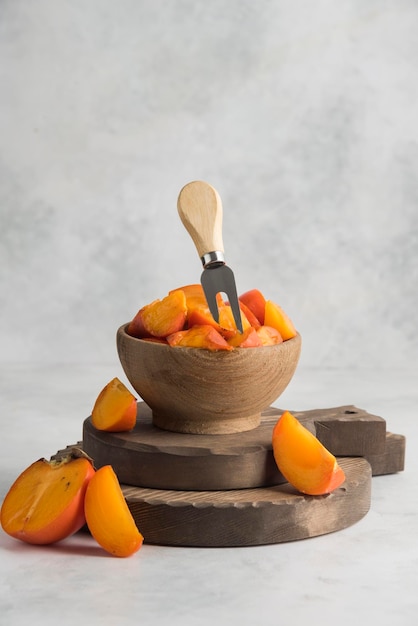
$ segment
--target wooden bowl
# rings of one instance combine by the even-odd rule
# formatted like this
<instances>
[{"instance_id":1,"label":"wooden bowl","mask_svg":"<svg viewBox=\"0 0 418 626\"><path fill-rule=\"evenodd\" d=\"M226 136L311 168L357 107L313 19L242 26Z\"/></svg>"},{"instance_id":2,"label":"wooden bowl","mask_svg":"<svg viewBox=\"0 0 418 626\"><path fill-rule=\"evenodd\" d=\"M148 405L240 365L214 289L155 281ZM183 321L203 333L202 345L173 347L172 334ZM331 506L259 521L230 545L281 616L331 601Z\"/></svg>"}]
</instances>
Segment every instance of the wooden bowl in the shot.
<instances>
[{"instance_id":1,"label":"wooden bowl","mask_svg":"<svg viewBox=\"0 0 418 626\"><path fill-rule=\"evenodd\" d=\"M228 352L182 347L175 348L164 344L137 339L126 333L127 323L117 330L117 350L122 367L131 385L152 411L154 425L168 431L197 434L225 434L251 430L259 425L262 411L280 396L289 383L296 369L301 349L301 339L299 335L278 345L252 348L238 348Z\"/></svg>"}]
</instances>

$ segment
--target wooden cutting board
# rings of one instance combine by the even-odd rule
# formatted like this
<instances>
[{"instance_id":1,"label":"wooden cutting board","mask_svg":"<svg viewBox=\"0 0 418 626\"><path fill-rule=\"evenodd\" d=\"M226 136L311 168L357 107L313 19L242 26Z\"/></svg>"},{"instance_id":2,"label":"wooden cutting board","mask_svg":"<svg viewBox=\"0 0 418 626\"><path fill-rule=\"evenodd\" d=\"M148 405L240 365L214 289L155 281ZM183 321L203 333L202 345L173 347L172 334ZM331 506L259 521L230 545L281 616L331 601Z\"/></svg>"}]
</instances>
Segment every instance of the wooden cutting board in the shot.
<instances>
[{"instance_id":1,"label":"wooden cutting board","mask_svg":"<svg viewBox=\"0 0 418 626\"><path fill-rule=\"evenodd\" d=\"M292 541L320 535L343 529L362 519L370 508L372 475L393 473L404 470L405 437L387 432L385 420L353 406L292 413L336 455L346 474L346 482L339 488L326 496L305 496L286 483L275 465L271 445L272 430L282 411L271 407L263 413L260 426L252 431L230 435L188 435L169 432L153 426L151 412L145 403L139 401L137 426L129 433L106 433L95 430L89 417L84 422L82 447L94 460L96 468L109 463L114 468L133 516L147 543L178 546L221 547L259 545Z\"/></svg>"},{"instance_id":2,"label":"wooden cutting board","mask_svg":"<svg viewBox=\"0 0 418 626\"><path fill-rule=\"evenodd\" d=\"M370 507L371 495L371 469L368 462L361 458L341 458L340 462L346 474L346 480L343 486L326 496L305 496L286 483L274 486L251 489L216 491L182 491L146 489L124 486L123 491L134 518L147 543L177 546L214 547L251 546L286 542L308 538L340 530L353 524L365 516Z\"/></svg>"},{"instance_id":3,"label":"wooden cutting board","mask_svg":"<svg viewBox=\"0 0 418 626\"><path fill-rule=\"evenodd\" d=\"M83 448L95 461L97 467L107 464L112 465L122 483L139 487L175 490L218 490L250 488L281 484L285 482L275 463L272 451L272 431L282 411L271 407L263 413L260 426L249 431L226 435L188 435L161 430L153 425L151 410L144 402L138 402L137 426L128 433L107 433L96 430L91 423L91 418L86 419L83 426ZM293 413L335 456L360 456L366 458L372 466L373 475L403 470L404 454L404 439L387 433L385 420L353 406L334 408Z\"/></svg>"}]
</instances>

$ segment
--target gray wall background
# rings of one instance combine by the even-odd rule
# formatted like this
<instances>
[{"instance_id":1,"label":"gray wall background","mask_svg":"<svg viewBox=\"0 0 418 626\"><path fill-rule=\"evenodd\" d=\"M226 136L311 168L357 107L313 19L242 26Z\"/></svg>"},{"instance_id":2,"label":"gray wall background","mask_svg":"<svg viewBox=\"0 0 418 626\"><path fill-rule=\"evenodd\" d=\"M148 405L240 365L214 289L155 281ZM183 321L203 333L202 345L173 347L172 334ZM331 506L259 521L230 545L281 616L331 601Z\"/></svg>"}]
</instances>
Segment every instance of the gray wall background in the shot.
<instances>
[{"instance_id":1,"label":"gray wall background","mask_svg":"<svg viewBox=\"0 0 418 626\"><path fill-rule=\"evenodd\" d=\"M145 303L165 295L169 289L200 279L201 265L192 242L177 216L176 199L183 184L195 179L205 179L218 189L224 204L224 242L228 264L234 269L239 293L256 286L286 309L303 336L302 365L317 367L418 367L418 3L413 0L259 0L32 0L0 0L0 358L2 362L116 363L115 331Z\"/></svg>"}]
</instances>

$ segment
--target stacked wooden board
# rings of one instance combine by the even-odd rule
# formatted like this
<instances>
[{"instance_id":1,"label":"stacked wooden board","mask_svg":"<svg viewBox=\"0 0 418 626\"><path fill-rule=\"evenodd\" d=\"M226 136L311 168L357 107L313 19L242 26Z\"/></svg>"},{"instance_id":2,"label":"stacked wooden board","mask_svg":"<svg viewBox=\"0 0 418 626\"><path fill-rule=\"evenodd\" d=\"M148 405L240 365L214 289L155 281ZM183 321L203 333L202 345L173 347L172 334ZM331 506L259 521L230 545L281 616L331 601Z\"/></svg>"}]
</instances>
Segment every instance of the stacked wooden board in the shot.
<instances>
[{"instance_id":1,"label":"stacked wooden board","mask_svg":"<svg viewBox=\"0 0 418 626\"><path fill-rule=\"evenodd\" d=\"M216 547L262 545L303 539L343 529L360 520L370 509L372 476L395 473L404 470L405 452L405 437L388 432L385 420L353 406L292 412L338 459L346 474L346 482L330 494L322 496L307 496L298 492L285 481L274 462L271 440L272 431L282 411L272 407L263 412L260 426L250 431L228 435L188 435L161 430L153 425L151 409L143 402L139 402L137 423L133 431L121 433L106 433L93 428L90 417L84 421L82 447L92 458L97 468L107 464L112 465L121 483L127 502L146 542L163 545Z\"/></svg>"}]
</instances>

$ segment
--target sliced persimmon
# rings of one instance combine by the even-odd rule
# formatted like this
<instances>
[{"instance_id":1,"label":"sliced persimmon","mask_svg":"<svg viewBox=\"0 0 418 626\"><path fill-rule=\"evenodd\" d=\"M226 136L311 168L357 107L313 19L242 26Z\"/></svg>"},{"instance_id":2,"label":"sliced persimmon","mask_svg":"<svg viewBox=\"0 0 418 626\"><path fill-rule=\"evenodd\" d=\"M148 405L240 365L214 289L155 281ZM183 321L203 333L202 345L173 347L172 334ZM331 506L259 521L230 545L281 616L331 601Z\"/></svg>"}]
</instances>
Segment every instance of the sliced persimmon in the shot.
<instances>
[{"instance_id":1,"label":"sliced persimmon","mask_svg":"<svg viewBox=\"0 0 418 626\"><path fill-rule=\"evenodd\" d=\"M226 341L235 348L238 347L244 348L248 348L259 347L263 345L262 341L257 333L256 329L252 327L248 327L241 333L237 333Z\"/></svg>"},{"instance_id":2,"label":"sliced persimmon","mask_svg":"<svg viewBox=\"0 0 418 626\"><path fill-rule=\"evenodd\" d=\"M275 345L283 342L283 339L281 335L278 330L272 327L264 325L262 325L255 330L260 339L263 346Z\"/></svg>"},{"instance_id":3,"label":"sliced persimmon","mask_svg":"<svg viewBox=\"0 0 418 626\"><path fill-rule=\"evenodd\" d=\"M141 316L144 327L148 334L158 337L165 337L184 328L187 316L187 308L186 297L184 291L180 289L170 293L161 300L156 300L143 308Z\"/></svg>"},{"instance_id":4,"label":"sliced persimmon","mask_svg":"<svg viewBox=\"0 0 418 626\"><path fill-rule=\"evenodd\" d=\"M118 479L111 465L105 465L98 469L88 485L85 497L85 515L89 531L100 546L112 555L119 557L128 557L138 551L142 545L144 539L137 526L125 499Z\"/></svg>"},{"instance_id":5,"label":"sliced persimmon","mask_svg":"<svg viewBox=\"0 0 418 626\"><path fill-rule=\"evenodd\" d=\"M296 328L290 318L280 306L271 300L267 300L265 306L265 313L264 324L277 329L281 335L284 341L295 337L297 334Z\"/></svg>"},{"instance_id":6,"label":"sliced persimmon","mask_svg":"<svg viewBox=\"0 0 418 626\"><path fill-rule=\"evenodd\" d=\"M143 306L145 307L141 307L134 317L129 323L127 327L127 334L137 338L143 338L152 336L146 329L144 324L143 317L143 313L148 305Z\"/></svg>"},{"instance_id":7,"label":"sliced persimmon","mask_svg":"<svg viewBox=\"0 0 418 626\"><path fill-rule=\"evenodd\" d=\"M239 332L237 328L231 306L230 306L229 302L226 302L218 308L219 314L219 325L221 328L220 333L226 338L233 336ZM240 313L243 330L249 329L251 325L242 309L240 307Z\"/></svg>"},{"instance_id":8,"label":"sliced persimmon","mask_svg":"<svg viewBox=\"0 0 418 626\"><path fill-rule=\"evenodd\" d=\"M188 321L189 327L211 325L227 340L237 334L238 332L233 315L232 309L228 303L221 303L218 308L219 316L219 322L215 321L207 305L196 306L189 311ZM245 315L241 312L241 317L243 328L248 328L250 325Z\"/></svg>"},{"instance_id":9,"label":"sliced persimmon","mask_svg":"<svg viewBox=\"0 0 418 626\"><path fill-rule=\"evenodd\" d=\"M109 432L114 432L129 431L135 426L137 414L137 401L135 397L123 383L115 376L101 391L94 404L91 419L93 425L96 429Z\"/></svg>"},{"instance_id":10,"label":"sliced persimmon","mask_svg":"<svg viewBox=\"0 0 418 626\"><path fill-rule=\"evenodd\" d=\"M265 308L266 300L264 296L260 290L256 289L252 289L244 293L239 296L239 300L247 306L253 313L257 318L260 324L264 324Z\"/></svg>"},{"instance_id":11,"label":"sliced persimmon","mask_svg":"<svg viewBox=\"0 0 418 626\"><path fill-rule=\"evenodd\" d=\"M260 327L261 325L260 321L247 305L243 302L239 300L239 305L241 310L241 314L245 316L251 326L256 329Z\"/></svg>"},{"instance_id":12,"label":"sliced persimmon","mask_svg":"<svg viewBox=\"0 0 418 626\"><path fill-rule=\"evenodd\" d=\"M188 327L191 328L195 326L201 326L212 325L219 333L221 330L221 326L214 319L206 303L201 303L203 304L195 305L188 311Z\"/></svg>"},{"instance_id":13,"label":"sliced persimmon","mask_svg":"<svg viewBox=\"0 0 418 626\"><path fill-rule=\"evenodd\" d=\"M212 351L223 350L231 350L234 348L229 345L223 336L211 325L196 325L187 330L179 331L167 337L168 344L173 347L190 347L207 349Z\"/></svg>"},{"instance_id":14,"label":"sliced persimmon","mask_svg":"<svg viewBox=\"0 0 418 626\"><path fill-rule=\"evenodd\" d=\"M292 413L285 411L278 420L273 430L272 443L274 457L278 468L288 482L301 492L310 495L323 495L331 492L341 485L345 479L345 475L337 460L309 430L302 425Z\"/></svg>"},{"instance_id":15,"label":"sliced persimmon","mask_svg":"<svg viewBox=\"0 0 418 626\"><path fill-rule=\"evenodd\" d=\"M191 284L189 285L185 285L176 289L169 291L169 295L178 291L183 291L184 295L185 293L187 307L188 309L193 308L194 305L200 305L202 304L207 305L202 285L200 284Z\"/></svg>"}]
</instances>

